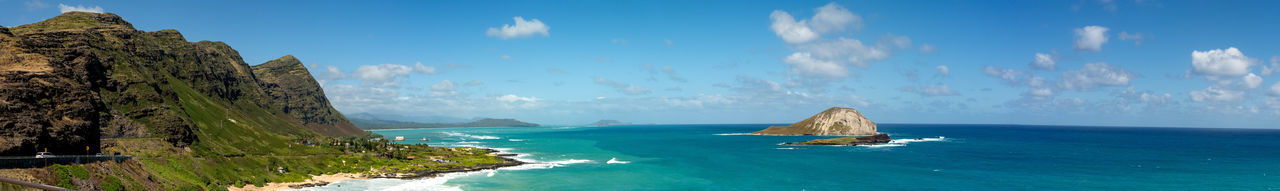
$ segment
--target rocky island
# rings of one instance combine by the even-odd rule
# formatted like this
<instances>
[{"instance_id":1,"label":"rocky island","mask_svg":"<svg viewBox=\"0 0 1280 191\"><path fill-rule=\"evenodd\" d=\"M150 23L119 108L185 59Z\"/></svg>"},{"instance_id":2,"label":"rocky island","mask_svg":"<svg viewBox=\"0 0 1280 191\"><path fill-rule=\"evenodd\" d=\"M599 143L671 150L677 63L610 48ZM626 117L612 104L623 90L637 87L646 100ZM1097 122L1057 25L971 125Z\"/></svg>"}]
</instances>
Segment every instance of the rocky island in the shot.
<instances>
[{"instance_id":1,"label":"rocky island","mask_svg":"<svg viewBox=\"0 0 1280 191\"><path fill-rule=\"evenodd\" d=\"M877 133L876 124L863 116L860 112L852 108L832 107L811 117L796 123L786 126L775 126L767 128L763 130L751 133L758 135L807 135L830 136L852 136L826 139L817 139L803 142L791 143L784 143L787 145L856 145L879 144L887 143L891 140L888 135Z\"/></svg>"}]
</instances>

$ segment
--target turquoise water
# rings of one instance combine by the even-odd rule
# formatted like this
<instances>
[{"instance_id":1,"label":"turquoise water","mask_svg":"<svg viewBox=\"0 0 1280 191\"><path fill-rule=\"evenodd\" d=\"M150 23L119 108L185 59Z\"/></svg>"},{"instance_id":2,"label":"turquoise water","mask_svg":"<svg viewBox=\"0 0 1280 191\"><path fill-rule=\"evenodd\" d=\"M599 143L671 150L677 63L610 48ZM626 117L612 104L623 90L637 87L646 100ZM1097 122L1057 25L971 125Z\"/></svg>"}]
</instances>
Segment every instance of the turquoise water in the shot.
<instances>
[{"instance_id":1,"label":"turquoise water","mask_svg":"<svg viewBox=\"0 0 1280 191\"><path fill-rule=\"evenodd\" d=\"M753 125L653 125L596 127L465 128L394 130L374 131L389 137L404 136L408 139L431 138L426 144L444 146L482 146L523 154L518 158L538 164L487 171L451 174L442 177L417 180L374 179L344 181L308 190L1280 190L1280 130L1095 127L972 125L933 125L881 124L878 129L900 141L890 145L874 147L852 146L782 146L777 144L820 138L815 136L761 136L740 134L766 128L768 124Z\"/></svg>"}]
</instances>

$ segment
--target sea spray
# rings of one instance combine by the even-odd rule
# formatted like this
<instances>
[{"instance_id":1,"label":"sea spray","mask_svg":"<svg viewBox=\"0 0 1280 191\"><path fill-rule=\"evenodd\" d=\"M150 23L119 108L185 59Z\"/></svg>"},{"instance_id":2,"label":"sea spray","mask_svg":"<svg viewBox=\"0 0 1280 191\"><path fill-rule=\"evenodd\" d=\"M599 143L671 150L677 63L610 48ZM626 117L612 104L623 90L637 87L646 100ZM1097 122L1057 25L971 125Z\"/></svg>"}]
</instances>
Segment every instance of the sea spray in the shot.
<instances>
[{"instance_id":1,"label":"sea spray","mask_svg":"<svg viewBox=\"0 0 1280 191\"><path fill-rule=\"evenodd\" d=\"M616 159L618 158L614 157L607 161L606 164L627 164L631 162L629 161L621 161Z\"/></svg>"},{"instance_id":2,"label":"sea spray","mask_svg":"<svg viewBox=\"0 0 1280 191\"><path fill-rule=\"evenodd\" d=\"M463 133L455 132L441 132L445 135L449 136L462 138L464 140L469 138L470 139L501 139L500 137L492 136L476 135L472 135Z\"/></svg>"}]
</instances>

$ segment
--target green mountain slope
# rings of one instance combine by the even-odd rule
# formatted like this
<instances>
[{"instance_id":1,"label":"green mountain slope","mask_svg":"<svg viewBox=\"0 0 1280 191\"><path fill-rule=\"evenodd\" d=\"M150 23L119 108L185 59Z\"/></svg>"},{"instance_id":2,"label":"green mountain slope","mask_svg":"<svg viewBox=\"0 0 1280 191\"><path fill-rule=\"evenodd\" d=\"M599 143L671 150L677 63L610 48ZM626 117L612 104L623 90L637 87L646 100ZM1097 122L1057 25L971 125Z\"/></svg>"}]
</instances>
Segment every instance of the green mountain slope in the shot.
<instances>
[{"instance_id":1,"label":"green mountain slope","mask_svg":"<svg viewBox=\"0 0 1280 191\"><path fill-rule=\"evenodd\" d=\"M479 150L446 150L423 146L405 146L400 149L387 149L395 145L368 140L369 133L357 129L330 105L319 86L296 58L289 56L257 66L249 66L228 44L208 41L188 42L177 30L139 31L119 16L109 13L69 12L41 22L10 28L0 27L0 155L30 155L46 149L58 155L121 152L138 157L122 163L109 162L30 169L0 169L0 175L19 174L25 180L85 190L222 190L229 186L303 180L311 174L370 171L372 166L396 166L395 171L443 169L484 164L515 164ZM457 164L430 164L422 159L410 159L409 155L446 157Z\"/></svg>"},{"instance_id":2,"label":"green mountain slope","mask_svg":"<svg viewBox=\"0 0 1280 191\"><path fill-rule=\"evenodd\" d=\"M331 136L347 136L364 134L365 132L357 128L335 109L332 108L319 84L300 61L291 55L287 55L278 59L269 61L263 64L252 67L259 80L260 84L273 99L271 103L273 107L280 108L292 117L300 120L304 128Z\"/></svg>"}]
</instances>

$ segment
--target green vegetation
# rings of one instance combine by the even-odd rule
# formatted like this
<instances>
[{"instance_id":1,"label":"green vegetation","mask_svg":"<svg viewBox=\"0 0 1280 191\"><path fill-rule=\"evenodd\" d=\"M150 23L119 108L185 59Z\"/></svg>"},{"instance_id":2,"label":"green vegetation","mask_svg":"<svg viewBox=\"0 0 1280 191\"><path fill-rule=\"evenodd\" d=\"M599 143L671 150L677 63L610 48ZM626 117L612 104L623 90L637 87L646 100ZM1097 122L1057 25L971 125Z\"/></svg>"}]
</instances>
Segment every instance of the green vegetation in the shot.
<instances>
[{"instance_id":1,"label":"green vegetation","mask_svg":"<svg viewBox=\"0 0 1280 191\"><path fill-rule=\"evenodd\" d=\"M72 178L85 179L89 179L89 173L83 168L77 165L60 165L56 164L49 167L51 173L57 178L57 182L55 186L72 189L77 189L72 183Z\"/></svg>"},{"instance_id":2,"label":"green vegetation","mask_svg":"<svg viewBox=\"0 0 1280 191\"><path fill-rule=\"evenodd\" d=\"M175 30L148 32L133 30L130 24L113 14L71 12L42 22L11 28L15 41L0 41L0 50L21 50L25 54L37 54L49 58L36 64L57 66L47 73L0 72L0 80L20 79L33 84L33 88L11 91L28 102L12 103L24 107L6 115L34 116L32 121L53 121L66 118L82 121L77 132L51 134L82 135L85 142L75 142L51 149L54 153L83 152L84 145L101 145L101 150L135 156L135 160L77 165L55 165L42 168L53 177L44 179L44 183L72 189L94 187L110 190L225 190L228 186L263 185L269 182L293 182L305 180L313 175L336 173L420 173L512 163L481 149L392 144L354 128L344 131L326 131L351 124L329 106L323 95L306 99L289 99L296 95L311 95L324 92L317 87L304 86L315 82L303 67L262 67L265 81L259 80L255 69L243 61L235 50L221 42L188 42ZM52 125L33 123L16 126L46 129ZM290 63L274 65L301 66L294 58ZM78 110L51 110L70 107ZM13 153L30 153L14 149ZM33 47L28 50L14 47Z\"/></svg>"},{"instance_id":3,"label":"green vegetation","mask_svg":"<svg viewBox=\"0 0 1280 191\"><path fill-rule=\"evenodd\" d=\"M117 16L115 20L109 19L97 19L100 18L105 18L94 16L98 13L76 12L70 12L38 23L30 24L12 28L12 32L17 33L21 33L34 31L53 30L76 29L95 27L115 27L132 29L132 25L125 22ZM107 13L100 13L103 14L109 14L113 16L115 14Z\"/></svg>"}]
</instances>

